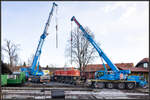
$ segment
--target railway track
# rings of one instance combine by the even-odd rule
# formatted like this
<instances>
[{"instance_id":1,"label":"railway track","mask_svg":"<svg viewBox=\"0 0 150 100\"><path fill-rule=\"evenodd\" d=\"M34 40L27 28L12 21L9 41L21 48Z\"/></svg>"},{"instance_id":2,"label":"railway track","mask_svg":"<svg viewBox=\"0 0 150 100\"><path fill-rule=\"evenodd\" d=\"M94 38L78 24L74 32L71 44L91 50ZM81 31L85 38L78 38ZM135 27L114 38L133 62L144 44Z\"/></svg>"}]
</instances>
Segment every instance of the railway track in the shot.
<instances>
[{"instance_id":1,"label":"railway track","mask_svg":"<svg viewBox=\"0 0 150 100\"><path fill-rule=\"evenodd\" d=\"M83 85L77 85L62 83L55 82L51 82L46 84L32 83L27 83L20 86L21 85L2 87L1 86L2 90L44 90L42 89L49 91L56 89L68 91L68 90L77 91L100 91L103 89L97 89L89 87L87 87ZM137 89L139 88L136 88L132 90L125 89L120 91L124 91L122 92L129 93L127 92L131 93L142 92ZM106 87L105 89L107 89ZM146 91L145 93L147 93Z\"/></svg>"},{"instance_id":2,"label":"railway track","mask_svg":"<svg viewBox=\"0 0 150 100\"><path fill-rule=\"evenodd\" d=\"M66 90L77 91L91 91L94 89L90 88L86 88L76 87L1 87L2 91L9 90L45 90L49 91L54 90L63 90L68 91Z\"/></svg>"},{"instance_id":3,"label":"railway track","mask_svg":"<svg viewBox=\"0 0 150 100\"><path fill-rule=\"evenodd\" d=\"M50 99L51 97L51 90L56 89L62 90L61 89L65 91L65 99L72 99L70 98L78 99L89 98L95 100L96 100L96 97L95 96L91 94L89 95L89 92L92 92L92 89L86 88L70 88L72 87L68 88L64 87L65 88L44 88L44 92L43 90L42 92L43 88L37 87L39 88L35 87L34 88L28 87L2 87L2 94L3 98L7 98L11 99L20 98L20 99L27 98L34 99L32 98L37 99L41 99L46 98ZM82 92L81 94L77 92L76 91ZM86 94L87 92L88 94Z\"/></svg>"},{"instance_id":4,"label":"railway track","mask_svg":"<svg viewBox=\"0 0 150 100\"><path fill-rule=\"evenodd\" d=\"M35 83L27 82L23 84L18 85L20 84L17 85L17 84L8 85L6 86L15 87L13 86L17 87L21 87L19 86L26 87L36 87L43 86L41 87L45 86L54 87L54 86L61 87L63 86L68 87L78 87L76 86L80 87L84 87L84 84L80 84L76 85L68 83L64 83L54 82L44 83L46 84L40 83Z\"/></svg>"},{"instance_id":5,"label":"railway track","mask_svg":"<svg viewBox=\"0 0 150 100\"><path fill-rule=\"evenodd\" d=\"M1 87L1 90L4 90L2 91L7 90L47 90L45 91L57 90L72 91L93 91L98 92L96 91L100 91L103 89L98 89L86 87L82 87L76 86L77 87L67 86L48 86L42 87L44 86L41 87L37 86L34 86L30 87ZM131 90L125 89L120 91L122 91L126 93L138 93L136 92L140 93L142 92L144 93L150 93L147 91L143 92L143 91L139 91L139 90L135 88L136 89ZM107 89L106 87L105 89ZM117 90L119 90L118 88Z\"/></svg>"}]
</instances>

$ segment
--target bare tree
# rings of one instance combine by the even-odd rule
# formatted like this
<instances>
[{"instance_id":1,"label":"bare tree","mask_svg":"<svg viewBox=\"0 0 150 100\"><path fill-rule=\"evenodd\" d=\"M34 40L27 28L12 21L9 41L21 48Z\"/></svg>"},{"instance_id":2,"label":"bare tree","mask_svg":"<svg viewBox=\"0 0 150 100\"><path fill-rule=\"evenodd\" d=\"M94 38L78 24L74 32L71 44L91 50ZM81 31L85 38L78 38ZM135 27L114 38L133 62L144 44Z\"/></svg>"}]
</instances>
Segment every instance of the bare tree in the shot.
<instances>
[{"instance_id":1,"label":"bare tree","mask_svg":"<svg viewBox=\"0 0 150 100\"><path fill-rule=\"evenodd\" d=\"M31 66L34 58L34 54L31 54L30 57L29 57L27 62L29 63L26 65Z\"/></svg>"},{"instance_id":2,"label":"bare tree","mask_svg":"<svg viewBox=\"0 0 150 100\"><path fill-rule=\"evenodd\" d=\"M83 36L83 32L80 30L78 29L80 28L75 28L72 32L71 40L68 40L66 50L66 56L70 57L71 55L71 59L70 60L79 66L79 69L82 73L87 65L88 64L92 62L96 56L95 55L96 52L94 51L96 51L87 39ZM94 36L88 27L85 28L86 32L88 32L94 39Z\"/></svg>"},{"instance_id":3,"label":"bare tree","mask_svg":"<svg viewBox=\"0 0 150 100\"><path fill-rule=\"evenodd\" d=\"M23 66L26 66L26 62L25 63L24 61Z\"/></svg>"},{"instance_id":4,"label":"bare tree","mask_svg":"<svg viewBox=\"0 0 150 100\"><path fill-rule=\"evenodd\" d=\"M58 65L54 64L49 64L48 66L51 68L54 68Z\"/></svg>"},{"instance_id":5,"label":"bare tree","mask_svg":"<svg viewBox=\"0 0 150 100\"><path fill-rule=\"evenodd\" d=\"M4 55L2 50L1 52L1 61L5 62L4 61Z\"/></svg>"},{"instance_id":6,"label":"bare tree","mask_svg":"<svg viewBox=\"0 0 150 100\"><path fill-rule=\"evenodd\" d=\"M18 52L17 52L19 49L19 45L18 44L14 44L12 41L5 39L7 40L3 40L6 42L6 45L2 47L2 51L3 50L7 53L9 61L9 65L10 67L15 66L17 65L19 57L18 56Z\"/></svg>"},{"instance_id":7,"label":"bare tree","mask_svg":"<svg viewBox=\"0 0 150 100\"><path fill-rule=\"evenodd\" d=\"M4 63L2 60L1 62L1 69L2 67L1 73L4 74L12 74L12 72L7 63Z\"/></svg>"}]
</instances>

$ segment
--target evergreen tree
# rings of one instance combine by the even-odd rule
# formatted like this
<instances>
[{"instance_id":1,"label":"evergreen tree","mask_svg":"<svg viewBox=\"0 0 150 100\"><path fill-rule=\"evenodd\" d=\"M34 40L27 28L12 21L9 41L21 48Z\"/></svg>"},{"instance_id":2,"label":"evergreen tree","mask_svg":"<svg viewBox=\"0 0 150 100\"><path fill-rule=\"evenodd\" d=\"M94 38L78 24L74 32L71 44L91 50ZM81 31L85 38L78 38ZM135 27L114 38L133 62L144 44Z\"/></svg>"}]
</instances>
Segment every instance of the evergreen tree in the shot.
<instances>
[{"instance_id":1,"label":"evergreen tree","mask_svg":"<svg viewBox=\"0 0 150 100\"><path fill-rule=\"evenodd\" d=\"M26 63L24 61L23 66L26 66Z\"/></svg>"}]
</instances>

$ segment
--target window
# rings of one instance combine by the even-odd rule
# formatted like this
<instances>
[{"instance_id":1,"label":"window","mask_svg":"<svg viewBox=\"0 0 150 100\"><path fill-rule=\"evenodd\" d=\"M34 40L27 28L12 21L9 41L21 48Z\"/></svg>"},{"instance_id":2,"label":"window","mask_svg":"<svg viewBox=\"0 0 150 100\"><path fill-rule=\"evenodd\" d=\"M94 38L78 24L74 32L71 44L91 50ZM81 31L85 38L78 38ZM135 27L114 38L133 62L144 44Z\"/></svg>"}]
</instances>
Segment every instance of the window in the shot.
<instances>
[{"instance_id":1,"label":"window","mask_svg":"<svg viewBox=\"0 0 150 100\"><path fill-rule=\"evenodd\" d=\"M144 63L143 66L145 68L149 67L148 66L148 63Z\"/></svg>"},{"instance_id":2,"label":"window","mask_svg":"<svg viewBox=\"0 0 150 100\"><path fill-rule=\"evenodd\" d=\"M104 72L98 72L96 76L97 78L103 76L104 74Z\"/></svg>"}]
</instances>

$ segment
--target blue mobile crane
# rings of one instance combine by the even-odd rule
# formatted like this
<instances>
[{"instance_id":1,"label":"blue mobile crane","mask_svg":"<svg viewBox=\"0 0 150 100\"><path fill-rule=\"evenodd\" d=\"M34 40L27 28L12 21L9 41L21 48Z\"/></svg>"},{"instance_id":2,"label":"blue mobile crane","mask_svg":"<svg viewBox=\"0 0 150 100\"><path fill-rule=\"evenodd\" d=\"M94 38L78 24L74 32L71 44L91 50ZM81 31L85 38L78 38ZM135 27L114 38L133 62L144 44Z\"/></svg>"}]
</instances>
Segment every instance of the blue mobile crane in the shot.
<instances>
[{"instance_id":1,"label":"blue mobile crane","mask_svg":"<svg viewBox=\"0 0 150 100\"><path fill-rule=\"evenodd\" d=\"M93 39L85 30L82 25L78 22L74 16L71 19L71 21L74 21L83 33L83 36L91 43L98 53L101 58L103 65L105 69L106 70L100 70L95 72L95 79L92 79L88 80L88 81L92 87L97 88L105 88L103 87L111 88L118 87L116 88L122 89L126 88L128 89L132 89L136 87L138 85L142 87L144 87L147 83L143 76L129 76L130 73L131 75L131 71L129 70L119 70L106 55L103 51L97 44ZM103 60L107 63L111 70L112 71L108 71L103 61Z\"/></svg>"},{"instance_id":2,"label":"blue mobile crane","mask_svg":"<svg viewBox=\"0 0 150 100\"><path fill-rule=\"evenodd\" d=\"M26 78L33 82L40 82L40 77L44 75L43 71L39 70L39 60L41 53L42 48L44 41L48 34L47 31L50 24L51 19L53 14L54 8L58 6L55 2L54 2L51 10L49 14L49 16L45 26L45 28L42 35L40 36L40 40L35 54L34 57L32 64L32 66L28 68L21 68L21 71L25 72L26 76Z\"/></svg>"}]
</instances>

